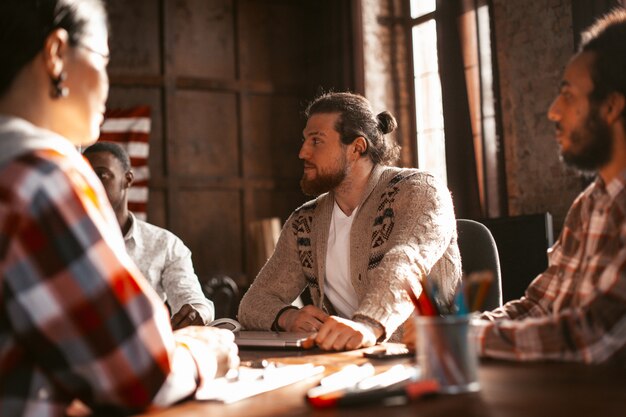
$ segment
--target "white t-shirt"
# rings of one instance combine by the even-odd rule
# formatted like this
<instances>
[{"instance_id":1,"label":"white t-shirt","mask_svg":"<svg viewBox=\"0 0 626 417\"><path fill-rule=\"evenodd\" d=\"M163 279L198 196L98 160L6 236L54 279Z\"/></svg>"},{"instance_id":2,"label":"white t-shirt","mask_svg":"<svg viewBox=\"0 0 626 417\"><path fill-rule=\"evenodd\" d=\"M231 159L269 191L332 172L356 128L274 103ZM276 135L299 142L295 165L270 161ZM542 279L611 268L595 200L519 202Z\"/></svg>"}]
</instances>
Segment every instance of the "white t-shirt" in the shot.
<instances>
[{"instance_id":1,"label":"white t-shirt","mask_svg":"<svg viewBox=\"0 0 626 417\"><path fill-rule=\"evenodd\" d=\"M350 278L350 233L353 221L359 207L352 212L351 216L346 216L335 201L328 237L326 259L325 294L331 302L340 316L346 318L351 318L358 305L358 299Z\"/></svg>"}]
</instances>

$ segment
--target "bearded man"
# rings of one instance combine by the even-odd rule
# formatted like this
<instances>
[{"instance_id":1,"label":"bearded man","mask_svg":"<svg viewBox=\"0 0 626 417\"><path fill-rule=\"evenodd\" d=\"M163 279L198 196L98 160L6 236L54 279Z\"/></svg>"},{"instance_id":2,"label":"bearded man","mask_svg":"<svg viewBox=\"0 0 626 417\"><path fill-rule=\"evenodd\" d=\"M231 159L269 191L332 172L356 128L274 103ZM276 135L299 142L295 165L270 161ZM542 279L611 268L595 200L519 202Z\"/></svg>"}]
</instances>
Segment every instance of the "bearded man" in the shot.
<instances>
[{"instance_id":1,"label":"bearded man","mask_svg":"<svg viewBox=\"0 0 626 417\"><path fill-rule=\"evenodd\" d=\"M461 276L461 263L457 241L456 225L451 196L446 186L431 174L420 170L386 166L397 158L400 148L384 136L397 128L395 118L386 111L375 116L368 101L362 96L350 93L327 93L315 99L304 112L307 120L299 157L305 163L301 185L303 192L317 197L297 209L285 223L274 253L261 270L240 304L239 319L245 329L299 331L315 333L315 343L324 350L356 349L391 339L398 341L401 337L399 329L414 310L405 290L408 283L420 294L420 283L427 276L437 284L440 303L450 305ZM314 303L299 309L291 304L307 287Z\"/></svg>"},{"instance_id":2,"label":"bearded man","mask_svg":"<svg viewBox=\"0 0 626 417\"><path fill-rule=\"evenodd\" d=\"M569 211L560 238L549 251L549 265L547 270L536 277L520 300L514 300L491 312L485 313L476 324L475 340L482 356L519 360L551 360L596 363L612 360L625 362L626 338L626 43L626 10L618 9L597 21L583 36L580 50L569 62L565 69L559 92L549 109L548 118L556 124L556 137L563 161L579 170L598 173L595 181L577 197ZM407 331L406 340L411 343L414 339Z\"/></svg>"}]
</instances>

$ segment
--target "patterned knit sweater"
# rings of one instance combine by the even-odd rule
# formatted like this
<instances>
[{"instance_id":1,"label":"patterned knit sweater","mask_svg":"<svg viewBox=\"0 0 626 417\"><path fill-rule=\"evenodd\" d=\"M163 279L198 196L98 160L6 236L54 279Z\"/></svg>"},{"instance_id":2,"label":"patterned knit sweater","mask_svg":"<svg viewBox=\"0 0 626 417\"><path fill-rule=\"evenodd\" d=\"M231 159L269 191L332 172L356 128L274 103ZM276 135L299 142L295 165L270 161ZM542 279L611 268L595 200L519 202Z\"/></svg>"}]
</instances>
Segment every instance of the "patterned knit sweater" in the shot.
<instances>
[{"instance_id":1,"label":"patterned knit sweater","mask_svg":"<svg viewBox=\"0 0 626 417\"><path fill-rule=\"evenodd\" d=\"M376 166L372 172L350 232L350 277L358 298L358 307L351 319L359 322L379 324L384 330L383 340L398 340L399 334L393 334L412 312L413 305L403 289L406 280L416 289L421 289L419 281L427 276L439 282L442 301L450 303L461 276L461 262L457 242L456 225L451 196L446 187L431 174L420 170L380 166ZM292 303L307 286L315 305L329 312L335 311L324 296L325 263L327 243L334 202L333 192L322 195L298 208L285 223L274 253L262 269L240 303L239 320L246 329L271 330L279 311Z\"/></svg>"}]
</instances>

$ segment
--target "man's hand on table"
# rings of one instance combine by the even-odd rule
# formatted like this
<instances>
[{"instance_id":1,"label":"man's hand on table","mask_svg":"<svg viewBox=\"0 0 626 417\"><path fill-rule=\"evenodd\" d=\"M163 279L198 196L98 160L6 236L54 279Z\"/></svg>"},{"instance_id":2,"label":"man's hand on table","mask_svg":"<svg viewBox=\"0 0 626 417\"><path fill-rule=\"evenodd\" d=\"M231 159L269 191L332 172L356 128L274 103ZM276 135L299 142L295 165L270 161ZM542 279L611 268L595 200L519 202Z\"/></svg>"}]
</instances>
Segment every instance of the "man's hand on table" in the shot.
<instances>
[{"instance_id":1,"label":"man's hand on table","mask_svg":"<svg viewBox=\"0 0 626 417\"><path fill-rule=\"evenodd\" d=\"M365 324L342 318L335 316L329 316L314 337L316 345L325 350L352 350L375 345L382 332L380 329L371 327Z\"/></svg>"},{"instance_id":2,"label":"man's hand on table","mask_svg":"<svg viewBox=\"0 0 626 417\"><path fill-rule=\"evenodd\" d=\"M320 309L312 305L308 305L300 309L290 309L286 310L279 316L278 321L279 326L287 331L294 332L318 332L312 336L311 340L322 349L327 350L351 350L374 345L381 334L381 329L374 329L364 324L334 316L330 316Z\"/></svg>"},{"instance_id":3,"label":"man's hand on table","mask_svg":"<svg viewBox=\"0 0 626 417\"><path fill-rule=\"evenodd\" d=\"M312 305L308 305L300 309L291 308L284 311L278 318L278 325L283 329L290 332L316 332L321 328L324 322L329 316L322 310Z\"/></svg>"},{"instance_id":4,"label":"man's hand on table","mask_svg":"<svg viewBox=\"0 0 626 417\"><path fill-rule=\"evenodd\" d=\"M203 319L200 313L192 304L186 304L181 307L181 309L171 317L171 325L174 330L183 328L191 325L200 326L204 325Z\"/></svg>"}]
</instances>

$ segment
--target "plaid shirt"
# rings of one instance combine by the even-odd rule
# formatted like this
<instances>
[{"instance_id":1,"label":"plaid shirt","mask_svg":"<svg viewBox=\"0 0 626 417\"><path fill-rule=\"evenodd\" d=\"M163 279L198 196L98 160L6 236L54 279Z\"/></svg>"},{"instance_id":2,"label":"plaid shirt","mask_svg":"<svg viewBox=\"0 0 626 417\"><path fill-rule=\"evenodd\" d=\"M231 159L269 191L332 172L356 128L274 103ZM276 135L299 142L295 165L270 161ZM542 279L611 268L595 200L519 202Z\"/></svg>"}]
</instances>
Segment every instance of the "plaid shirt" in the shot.
<instances>
[{"instance_id":1,"label":"plaid shirt","mask_svg":"<svg viewBox=\"0 0 626 417\"><path fill-rule=\"evenodd\" d=\"M508 303L498 309L483 315L476 331L481 355L499 358L523 360L558 360L597 363L606 361L626 346L626 171L605 185L600 177L577 198L567 216L561 236L548 253L550 266L532 282L523 298Z\"/></svg>"},{"instance_id":2,"label":"plaid shirt","mask_svg":"<svg viewBox=\"0 0 626 417\"><path fill-rule=\"evenodd\" d=\"M135 411L149 407L157 394L168 401L181 399L174 394L159 391L170 379L182 357L187 356L186 366L193 362L189 348L175 342L164 306L126 254L120 231L101 184L86 162L68 141L19 119L0 116L0 169L0 415L62 416L73 398L78 398L95 409ZM192 390L180 395L189 395L195 387L196 371L192 364L192 370L178 373L178 377L191 379ZM26 152L14 152L16 147L26 148ZM16 155L7 158L7 149Z\"/></svg>"}]
</instances>

